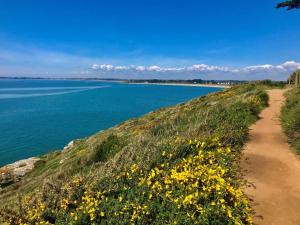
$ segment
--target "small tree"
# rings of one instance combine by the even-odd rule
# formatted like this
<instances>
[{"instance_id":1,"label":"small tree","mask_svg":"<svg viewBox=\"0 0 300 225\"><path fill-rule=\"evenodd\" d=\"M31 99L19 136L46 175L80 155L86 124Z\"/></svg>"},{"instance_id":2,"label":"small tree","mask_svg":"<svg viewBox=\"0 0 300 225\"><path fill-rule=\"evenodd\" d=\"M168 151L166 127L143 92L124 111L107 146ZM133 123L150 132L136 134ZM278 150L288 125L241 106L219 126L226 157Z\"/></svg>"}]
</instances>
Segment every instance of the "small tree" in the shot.
<instances>
[{"instance_id":1,"label":"small tree","mask_svg":"<svg viewBox=\"0 0 300 225\"><path fill-rule=\"evenodd\" d=\"M277 4L277 8L287 7L287 10L295 9L299 9L300 7L300 0L291 0L287 1Z\"/></svg>"},{"instance_id":2,"label":"small tree","mask_svg":"<svg viewBox=\"0 0 300 225\"><path fill-rule=\"evenodd\" d=\"M294 86L300 87L300 70L297 70L291 74L288 79L289 84L296 85Z\"/></svg>"}]
</instances>

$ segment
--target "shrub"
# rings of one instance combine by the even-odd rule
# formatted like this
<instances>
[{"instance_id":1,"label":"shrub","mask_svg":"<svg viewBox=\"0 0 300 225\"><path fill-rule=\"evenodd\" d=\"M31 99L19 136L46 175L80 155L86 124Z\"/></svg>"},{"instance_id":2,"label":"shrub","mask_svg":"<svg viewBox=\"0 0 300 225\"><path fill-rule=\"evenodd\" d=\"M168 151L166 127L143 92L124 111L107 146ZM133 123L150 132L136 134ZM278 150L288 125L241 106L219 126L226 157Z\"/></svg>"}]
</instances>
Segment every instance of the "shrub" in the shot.
<instances>
[{"instance_id":1,"label":"shrub","mask_svg":"<svg viewBox=\"0 0 300 225\"><path fill-rule=\"evenodd\" d=\"M103 162L114 156L117 153L125 146L124 140L113 134L110 134L107 138L95 147L92 154L92 161L95 162Z\"/></svg>"},{"instance_id":2,"label":"shrub","mask_svg":"<svg viewBox=\"0 0 300 225\"><path fill-rule=\"evenodd\" d=\"M291 145L296 152L296 153L300 154L300 101L300 92L299 88L297 88L290 90L286 95L286 102L282 109L281 118L282 125Z\"/></svg>"}]
</instances>

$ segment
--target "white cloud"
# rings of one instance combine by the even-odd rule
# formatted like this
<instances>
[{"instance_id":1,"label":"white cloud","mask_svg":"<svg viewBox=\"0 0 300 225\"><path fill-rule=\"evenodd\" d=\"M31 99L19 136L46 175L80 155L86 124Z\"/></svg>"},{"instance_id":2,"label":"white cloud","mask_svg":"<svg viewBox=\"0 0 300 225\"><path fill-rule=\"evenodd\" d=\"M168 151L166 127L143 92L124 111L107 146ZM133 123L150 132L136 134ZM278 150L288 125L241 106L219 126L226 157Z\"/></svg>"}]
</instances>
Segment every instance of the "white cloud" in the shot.
<instances>
[{"instance_id":1,"label":"white cloud","mask_svg":"<svg viewBox=\"0 0 300 225\"><path fill-rule=\"evenodd\" d=\"M129 68L125 66L117 66L113 68L116 70L127 70Z\"/></svg>"},{"instance_id":2,"label":"white cloud","mask_svg":"<svg viewBox=\"0 0 300 225\"><path fill-rule=\"evenodd\" d=\"M242 70L247 71L269 71L277 67L274 66L269 64L264 64L266 65L261 65L249 66L242 69Z\"/></svg>"},{"instance_id":3,"label":"white cloud","mask_svg":"<svg viewBox=\"0 0 300 225\"><path fill-rule=\"evenodd\" d=\"M113 69L117 68L112 65L106 64L102 64L104 65L99 65L99 69L110 71L111 70L115 70Z\"/></svg>"},{"instance_id":4,"label":"white cloud","mask_svg":"<svg viewBox=\"0 0 300 225\"><path fill-rule=\"evenodd\" d=\"M65 52L39 48L33 44L15 43L2 40L0 36L0 76L27 76L50 77L90 77L133 78L185 79L192 79L196 78L207 79L244 79L248 80L257 79L279 79L284 80L293 71L300 68L300 62L290 60L279 64L265 64L251 65L244 67L228 67L221 65L208 65L194 59L188 58L172 58L161 56L130 56L126 57L122 55L111 57L100 57L84 55L80 54L81 51L75 52ZM143 65L144 61L148 65ZM127 64L134 63L135 65Z\"/></svg>"},{"instance_id":5,"label":"white cloud","mask_svg":"<svg viewBox=\"0 0 300 225\"><path fill-rule=\"evenodd\" d=\"M249 80L258 79L268 79L285 80L292 71L300 68L300 62L290 60L279 64L265 64L251 65L244 67L227 67L223 65L211 65L200 63L193 59L166 58L157 56L141 58L124 58L124 56L118 58L96 57L91 57L79 54L41 49L34 46L21 45L13 43L0 42L0 76L27 76L50 77L94 77L129 78L141 79L145 78L172 79L241 79ZM140 62L147 62L148 65L144 65ZM136 65L126 64L129 62Z\"/></svg>"},{"instance_id":6,"label":"white cloud","mask_svg":"<svg viewBox=\"0 0 300 225\"><path fill-rule=\"evenodd\" d=\"M299 63L294 61L288 61L279 66L282 66L284 69L289 70L293 70L300 69L300 61Z\"/></svg>"},{"instance_id":7,"label":"white cloud","mask_svg":"<svg viewBox=\"0 0 300 225\"><path fill-rule=\"evenodd\" d=\"M145 71L146 68L143 66L137 66L135 69L138 71Z\"/></svg>"},{"instance_id":8,"label":"white cloud","mask_svg":"<svg viewBox=\"0 0 300 225\"><path fill-rule=\"evenodd\" d=\"M153 71L158 72L164 71L164 69L158 66L154 65L155 66L150 66L146 69L149 71Z\"/></svg>"},{"instance_id":9,"label":"white cloud","mask_svg":"<svg viewBox=\"0 0 300 225\"><path fill-rule=\"evenodd\" d=\"M223 71L225 72L229 70L227 67L214 66L203 64L197 64L199 65L194 65L187 68L187 70L194 71L201 71L208 72L219 71Z\"/></svg>"},{"instance_id":10,"label":"white cloud","mask_svg":"<svg viewBox=\"0 0 300 225\"><path fill-rule=\"evenodd\" d=\"M108 64L93 64L91 67L92 70L100 73L103 72L110 72L115 73L111 75L118 75L118 72L122 72L122 74L130 76L135 76L135 78L152 78L185 79L201 78L204 79L245 79L249 80L254 79L268 79L283 80L293 71L300 68L300 63L295 61L287 61L283 63L278 65L265 64L248 66L240 68L232 68L221 66L202 64L195 64L190 66L182 67L164 67L156 65L148 66L143 66L141 65L137 66L133 65L129 66L116 66Z\"/></svg>"},{"instance_id":11,"label":"white cloud","mask_svg":"<svg viewBox=\"0 0 300 225\"><path fill-rule=\"evenodd\" d=\"M0 43L0 76L27 76L50 77L100 77L145 79L149 78L168 79L240 79L248 80L259 79L266 79L285 80L291 72L300 68L300 62L290 60L277 65L265 64L252 65L244 67L228 67L221 65L211 65L200 63L192 59L181 60L174 58L167 59L154 57L152 58L133 59L115 58L98 58L47 50L43 50L33 47L29 49L23 45L19 46L10 46L6 47L5 43ZM128 62L135 63L135 65L123 65L119 62ZM139 64L146 61L148 65ZM177 66L162 66L164 65L179 65Z\"/></svg>"},{"instance_id":12,"label":"white cloud","mask_svg":"<svg viewBox=\"0 0 300 225\"><path fill-rule=\"evenodd\" d=\"M225 71L230 71L230 69L226 67L214 66L204 64L200 64L194 65L187 67L161 67L156 65L148 66L149 67L143 66L135 66L133 65L129 67L125 66L116 66L104 64L92 64L91 69L96 71L107 70L111 71L116 70L125 70L123 71L129 70L133 70L141 72L147 71L154 72L172 72L193 71L211 72L216 71L222 71L227 72Z\"/></svg>"},{"instance_id":13,"label":"white cloud","mask_svg":"<svg viewBox=\"0 0 300 225\"><path fill-rule=\"evenodd\" d=\"M100 69L98 64L93 64L91 67L91 69L96 70Z\"/></svg>"},{"instance_id":14,"label":"white cloud","mask_svg":"<svg viewBox=\"0 0 300 225\"><path fill-rule=\"evenodd\" d=\"M300 63L298 63L294 61L288 61L278 65L273 65L269 64L261 65L249 66L242 69L237 72L263 72L272 73L291 72L295 70L300 69Z\"/></svg>"}]
</instances>

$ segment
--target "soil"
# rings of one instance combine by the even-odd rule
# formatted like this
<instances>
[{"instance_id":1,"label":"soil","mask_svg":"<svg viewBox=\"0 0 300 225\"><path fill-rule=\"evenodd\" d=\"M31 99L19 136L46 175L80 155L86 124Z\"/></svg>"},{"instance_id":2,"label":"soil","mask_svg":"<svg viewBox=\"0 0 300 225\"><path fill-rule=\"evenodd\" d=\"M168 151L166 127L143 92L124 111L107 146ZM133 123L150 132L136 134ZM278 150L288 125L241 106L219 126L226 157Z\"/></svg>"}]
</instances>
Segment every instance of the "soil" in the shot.
<instances>
[{"instance_id":1,"label":"soil","mask_svg":"<svg viewBox=\"0 0 300 225\"><path fill-rule=\"evenodd\" d=\"M242 166L246 179L249 183L245 189L245 193L249 196L252 202L252 206L255 212L254 223L261 225L300 225L300 158L296 156L289 146L286 137L283 132L279 118L282 105L285 101L284 94L284 90L279 90L275 89L268 92L270 98L269 105L260 115L261 119L250 128L250 138L246 145L242 162Z\"/></svg>"}]
</instances>

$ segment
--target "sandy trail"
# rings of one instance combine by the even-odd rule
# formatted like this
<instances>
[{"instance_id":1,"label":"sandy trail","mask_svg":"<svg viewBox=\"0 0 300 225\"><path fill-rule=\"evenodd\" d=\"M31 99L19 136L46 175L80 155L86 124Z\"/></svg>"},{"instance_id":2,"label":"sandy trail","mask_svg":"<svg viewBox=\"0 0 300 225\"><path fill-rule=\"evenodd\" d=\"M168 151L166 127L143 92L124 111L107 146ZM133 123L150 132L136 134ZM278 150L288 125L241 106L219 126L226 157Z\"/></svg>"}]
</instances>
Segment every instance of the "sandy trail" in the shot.
<instances>
[{"instance_id":1,"label":"sandy trail","mask_svg":"<svg viewBox=\"0 0 300 225\"><path fill-rule=\"evenodd\" d=\"M254 219L255 224L264 225L300 225L300 160L290 149L281 127L279 118L281 107L284 102L284 90L270 90L268 93L270 97L269 106L261 114L261 119L251 127L250 138L246 146L242 163L246 178L253 186L247 187L245 191L249 197L253 200L252 206L256 213Z\"/></svg>"}]
</instances>

